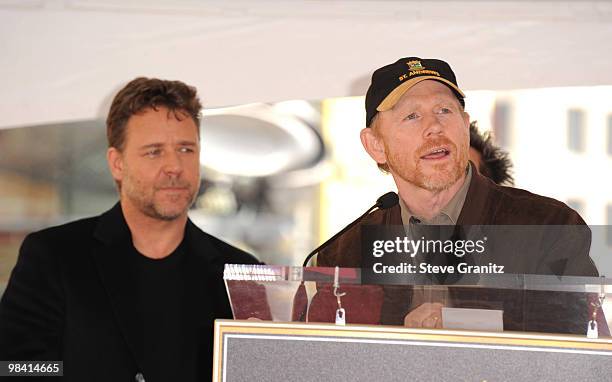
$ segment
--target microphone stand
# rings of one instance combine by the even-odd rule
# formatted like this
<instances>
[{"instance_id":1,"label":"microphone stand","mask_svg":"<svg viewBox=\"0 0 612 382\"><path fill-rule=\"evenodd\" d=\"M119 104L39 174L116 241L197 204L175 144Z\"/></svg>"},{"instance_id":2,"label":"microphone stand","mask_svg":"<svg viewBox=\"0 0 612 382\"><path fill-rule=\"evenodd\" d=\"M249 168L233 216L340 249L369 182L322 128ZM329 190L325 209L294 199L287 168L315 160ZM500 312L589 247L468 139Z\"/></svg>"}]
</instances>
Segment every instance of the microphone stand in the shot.
<instances>
[{"instance_id":1,"label":"microphone stand","mask_svg":"<svg viewBox=\"0 0 612 382\"><path fill-rule=\"evenodd\" d=\"M340 236L350 229L357 223L359 222L366 216L375 209L379 207L379 203L377 203L371 207L363 214L352 223L348 225L340 231L338 232L329 239L320 245L311 252L307 256L304 261L302 267L306 267L310 259L315 255L323 248L327 246L330 243L336 240Z\"/></svg>"},{"instance_id":2,"label":"microphone stand","mask_svg":"<svg viewBox=\"0 0 612 382\"><path fill-rule=\"evenodd\" d=\"M306 267L310 259L322 249L334 241L343 234L358 223L375 209L377 208L384 209L388 209L396 205L399 201L398 196L395 192L390 192L381 196L374 205L358 218L316 248L310 253L308 254L303 263L303 267ZM292 321L297 321L301 322L304 320L308 306L308 300L305 288L304 281L302 280L294 297L292 312ZM301 306L298 311L295 308L299 306Z\"/></svg>"}]
</instances>

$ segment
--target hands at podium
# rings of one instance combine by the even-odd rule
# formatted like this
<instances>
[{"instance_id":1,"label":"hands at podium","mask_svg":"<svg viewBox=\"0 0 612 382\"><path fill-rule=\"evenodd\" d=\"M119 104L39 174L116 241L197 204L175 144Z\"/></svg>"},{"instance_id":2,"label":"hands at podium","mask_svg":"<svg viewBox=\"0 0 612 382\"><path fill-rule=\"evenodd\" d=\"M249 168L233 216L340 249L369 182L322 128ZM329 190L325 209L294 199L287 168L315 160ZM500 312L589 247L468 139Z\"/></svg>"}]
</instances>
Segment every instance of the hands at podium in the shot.
<instances>
[{"instance_id":1,"label":"hands at podium","mask_svg":"<svg viewBox=\"0 0 612 382\"><path fill-rule=\"evenodd\" d=\"M442 328L442 312L441 310L443 306L441 303L433 303L427 302L422 304L407 314L404 319L404 326L411 328Z\"/></svg>"}]
</instances>

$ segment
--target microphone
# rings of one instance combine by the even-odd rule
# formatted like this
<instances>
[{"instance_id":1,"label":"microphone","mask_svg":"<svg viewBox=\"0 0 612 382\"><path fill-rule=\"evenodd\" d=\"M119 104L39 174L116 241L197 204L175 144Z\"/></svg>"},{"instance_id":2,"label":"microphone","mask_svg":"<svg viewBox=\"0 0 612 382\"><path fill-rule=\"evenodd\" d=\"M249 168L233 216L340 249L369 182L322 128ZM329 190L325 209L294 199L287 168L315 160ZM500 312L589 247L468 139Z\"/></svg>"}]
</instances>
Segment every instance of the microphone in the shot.
<instances>
[{"instance_id":1,"label":"microphone","mask_svg":"<svg viewBox=\"0 0 612 382\"><path fill-rule=\"evenodd\" d=\"M399 196L394 192L388 192L383 195L377 199L377 201L374 207L378 207L380 209L388 209L392 207L393 207L399 203Z\"/></svg>"},{"instance_id":2,"label":"microphone","mask_svg":"<svg viewBox=\"0 0 612 382\"><path fill-rule=\"evenodd\" d=\"M306 267L309 261L312 257L330 244L347 231L358 223L364 218L371 212L375 209L379 209L384 210L393 207L399 203L399 198L396 192L388 192L377 199L376 203L371 207L362 215L348 225L329 239L308 254L303 263L303 267Z\"/></svg>"}]
</instances>

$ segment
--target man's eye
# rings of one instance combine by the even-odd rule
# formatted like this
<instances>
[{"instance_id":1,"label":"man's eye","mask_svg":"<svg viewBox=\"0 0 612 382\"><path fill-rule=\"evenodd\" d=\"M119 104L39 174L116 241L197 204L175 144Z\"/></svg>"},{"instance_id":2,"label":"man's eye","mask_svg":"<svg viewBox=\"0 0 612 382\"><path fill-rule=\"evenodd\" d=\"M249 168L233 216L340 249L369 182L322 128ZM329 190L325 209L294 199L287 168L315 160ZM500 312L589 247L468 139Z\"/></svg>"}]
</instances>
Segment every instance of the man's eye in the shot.
<instances>
[{"instance_id":1,"label":"man's eye","mask_svg":"<svg viewBox=\"0 0 612 382\"><path fill-rule=\"evenodd\" d=\"M145 155L149 157L156 157L160 155L161 151L162 150L157 149L153 149L146 152Z\"/></svg>"},{"instance_id":2,"label":"man's eye","mask_svg":"<svg viewBox=\"0 0 612 382\"><path fill-rule=\"evenodd\" d=\"M403 119L408 120L413 120L417 118L418 118L418 114L416 113L412 113L408 115Z\"/></svg>"},{"instance_id":3,"label":"man's eye","mask_svg":"<svg viewBox=\"0 0 612 382\"><path fill-rule=\"evenodd\" d=\"M440 108L439 112L442 114L447 114L452 112L453 111L449 108L444 107Z\"/></svg>"},{"instance_id":4,"label":"man's eye","mask_svg":"<svg viewBox=\"0 0 612 382\"><path fill-rule=\"evenodd\" d=\"M182 153L192 153L195 151L190 147L182 147L178 150Z\"/></svg>"}]
</instances>

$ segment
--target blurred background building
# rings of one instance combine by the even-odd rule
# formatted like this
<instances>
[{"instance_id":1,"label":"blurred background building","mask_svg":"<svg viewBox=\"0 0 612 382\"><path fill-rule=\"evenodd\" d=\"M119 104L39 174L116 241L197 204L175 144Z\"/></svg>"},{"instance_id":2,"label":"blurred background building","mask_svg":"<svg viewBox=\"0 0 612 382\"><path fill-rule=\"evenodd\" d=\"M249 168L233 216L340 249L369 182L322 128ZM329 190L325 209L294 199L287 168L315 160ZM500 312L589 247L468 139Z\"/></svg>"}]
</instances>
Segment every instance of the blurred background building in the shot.
<instances>
[{"instance_id":1,"label":"blurred background building","mask_svg":"<svg viewBox=\"0 0 612 382\"><path fill-rule=\"evenodd\" d=\"M203 229L256 254L267 263L297 265L309 251L362 213L382 194L396 188L391 177L380 172L373 161L362 148L358 133L364 126L363 96L312 101L289 101L272 104L257 104L206 110L202 125L202 188L189 216ZM483 131L490 131L497 143L509 152L514 165L515 186L564 201L580 213L589 225L612 225L612 102L612 87L534 89L507 91L467 91L467 110ZM106 142L104 120L14 128L0 130L0 215L2 274L4 282L14 262L19 244L26 233L52 225L100 213L116 203L116 192L105 162ZM600 268L612 270L612 263L603 257L597 261ZM612 248L612 237L606 235L607 244Z\"/></svg>"}]
</instances>

